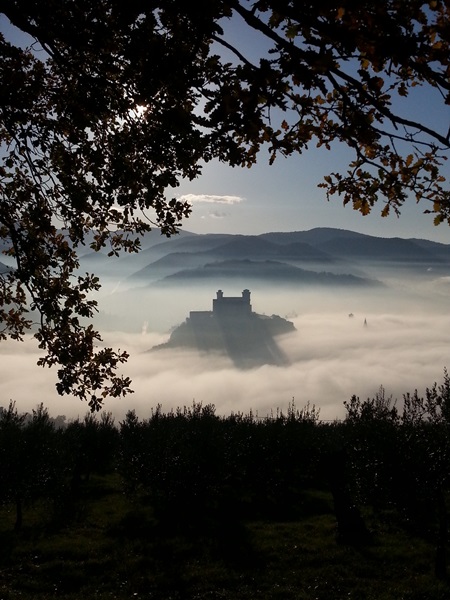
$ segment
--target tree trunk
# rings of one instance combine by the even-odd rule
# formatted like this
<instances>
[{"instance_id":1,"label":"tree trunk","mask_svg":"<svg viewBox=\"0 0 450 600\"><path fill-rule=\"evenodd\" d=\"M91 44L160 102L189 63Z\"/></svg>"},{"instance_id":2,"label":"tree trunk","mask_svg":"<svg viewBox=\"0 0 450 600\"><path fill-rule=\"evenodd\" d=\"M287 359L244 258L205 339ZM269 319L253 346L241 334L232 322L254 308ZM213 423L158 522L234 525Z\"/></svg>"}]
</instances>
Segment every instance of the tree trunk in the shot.
<instances>
[{"instance_id":1,"label":"tree trunk","mask_svg":"<svg viewBox=\"0 0 450 600\"><path fill-rule=\"evenodd\" d=\"M447 549L448 527L448 518L446 504L444 494L442 489L439 489L437 495L438 530L436 551L435 558L435 573L436 577L442 580L447 580Z\"/></svg>"},{"instance_id":2,"label":"tree trunk","mask_svg":"<svg viewBox=\"0 0 450 600\"><path fill-rule=\"evenodd\" d=\"M330 490L332 494L337 525L337 539L338 543L354 545L366 545L372 543L372 538L370 533L365 524L361 514L353 499L349 489L347 462L348 460L346 453L343 449L329 457L328 470L328 477L330 485Z\"/></svg>"},{"instance_id":3,"label":"tree trunk","mask_svg":"<svg viewBox=\"0 0 450 600\"><path fill-rule=\"evenodd\" d=\"M20 531L22 527L23 519L22 503L22 499L20 497L16 497L16 520L14 528L15 531Z\"/></svg>"},{"instance_id":4,"label":"tree trunk","mask_svg":"<svg viewBox=\"0 0 450 600\"><path fill-rule=\"evenodd\" d=\"M347 489L341 485L336 485L331 487L331 491L333 498L334 508L337 524L337 539L338 543L354 545L366 545L372 543L371 535L365 524L360 512L358 508L353 501Z\"/></svg>"}]
</instances>

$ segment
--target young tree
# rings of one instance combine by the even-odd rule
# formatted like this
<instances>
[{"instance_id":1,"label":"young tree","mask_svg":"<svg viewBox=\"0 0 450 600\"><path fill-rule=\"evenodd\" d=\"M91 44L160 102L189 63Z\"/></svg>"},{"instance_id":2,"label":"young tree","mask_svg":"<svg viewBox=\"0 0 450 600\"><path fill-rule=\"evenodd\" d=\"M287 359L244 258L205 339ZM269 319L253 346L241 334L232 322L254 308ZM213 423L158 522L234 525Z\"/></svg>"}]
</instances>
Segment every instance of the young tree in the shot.
<instances>
[{"instance_id":1,"label":"young tree","mask_svg":"<svg viewBox=\"0 0 450 600\"><path fill-rule=\"evenodd\" d=\"M20 530L23 518L23 503L26 487L24 475L25 456L26 452L23 433L26 414L19 414L12 400L9 404L8 409L3 409L0 416L0 457L3 468L0 477L0 503L5 504L14 503L16 510L15 530Z\"/></svg>"},{"instance_id":2,"label":"young tree","mask_svg":"<svg viewBox=\"0 0 450 600\"><path fill-rule=\"evenodd\" d=\"M16 511L15 529L20 530L22 526L24 504L31 504L41 497L54 497L57 490L61 485L64 469L58 453L57 439L54 425L42 404L33 409L31 415L21 414L17 411L14 402L10 402L8 409L0 412L0 459L2 466L2 471L0 477L0 504L14 504Z\"/></svg>"},{"instance_id":3,"label":"young tree","mask_svg":"<svg viewBox=\"0 0 450 600\"><path fill-rule=\"evenodd\" d=\"M427 211L435 213L435 223L450 221L450 198L440 167L450 146L446 122L440 130L410 116L408 101L417 85L434 91L446 105L450 99L449 7L441 0L331 0L326 2L258 0L81 0L75 3L68 0L0 0L0 12L30 39L29 48L12 43L7 36L0 36L0 138L2 162L0 166L0 233L6 252L16 259L17 269L0 275L0 336L21 339L31 325L30 310L35 309L41 317L36 336L45 353L41 365L59 365L57 390L87 399L92 409L98 409L107 395L117 396L129 391L130 380L117 375L116 369L127 357L126 352L95 348L101 337L88 322L97 306L88 294L100 286L94 275L76 276L79 246L88 243L96 251L107 245L111 253L139 250L139 236L154 224L165 235L175 234L191 207L169 196L182 178L196 178L203 163L216 158L231 165L252 166L262 146L269 148L272 163L276 156L303 152L311 142L329 149L334 140L345 144L355 153L346 173L325 174L323 185L328 196L342 195L345 202L366 215L379 198L383 203L382 215L398 211L407 197L430 200ZM223 30L229 19L261 36L261 56L255 60L229 41Z\"/></svg>"}]
</instances>

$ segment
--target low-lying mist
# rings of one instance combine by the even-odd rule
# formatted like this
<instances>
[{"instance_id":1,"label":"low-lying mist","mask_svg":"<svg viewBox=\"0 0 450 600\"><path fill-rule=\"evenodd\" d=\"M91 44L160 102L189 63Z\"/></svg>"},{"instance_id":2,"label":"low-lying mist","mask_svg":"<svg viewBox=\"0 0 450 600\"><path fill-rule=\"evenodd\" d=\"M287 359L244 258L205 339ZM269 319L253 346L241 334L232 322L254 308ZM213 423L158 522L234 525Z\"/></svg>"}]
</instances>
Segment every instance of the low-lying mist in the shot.
<instances>
[{"instance_id":1,"label":"low-lying mist","mask_svg":"<svg viewBox=\"0 0 450 600\"><path fill-rule=\"evenodd\" d=\"M209 282L200 286L154 289L150 286L129 290L111 282L107 283L101 297L98 325L102 332L105 344L130 351L130 358L122 373L132 377L134 394L121 399L105 399L105 411L111 411L119 421L132 408L143 418L150 415L152 408L161 403L163 411L197 402L214 404L218 414L252 411L262 417L278 409L285 410L293 400L299 409L309 402L319 408L321 419L341 418L344 414L343 402L354 394L364 398L375 395L382 384L388 394L401 401L403 393L423 390L437 381L441 381L444 368L449 365L450 333L450 286L447 277L397 278L391 273L384 287L361 290L353 288L319 288L246 286L239 283ZM226 296L239 296L244 286L251 289L253 311L262 314L277 314L295 323L296 332L277 338L278 344L291 360L288 367L265 366L245 371L235 369L227 356L210 354L203 356L188 350L167 350L148 352L152 347L167 341L170 328L182 322L192 310L210 310L217 289L222 288ZM0 347L2 366L0 384L0 405L6 406L13 399L20 411L29 411L42 401L54 416L64 414L69 418L85 415L88 406L77 399L58 396L55 391L56 369L43 369L35 366L40 353L31 339L23 343L1 342Z\"/></svg>"}]
</instances>

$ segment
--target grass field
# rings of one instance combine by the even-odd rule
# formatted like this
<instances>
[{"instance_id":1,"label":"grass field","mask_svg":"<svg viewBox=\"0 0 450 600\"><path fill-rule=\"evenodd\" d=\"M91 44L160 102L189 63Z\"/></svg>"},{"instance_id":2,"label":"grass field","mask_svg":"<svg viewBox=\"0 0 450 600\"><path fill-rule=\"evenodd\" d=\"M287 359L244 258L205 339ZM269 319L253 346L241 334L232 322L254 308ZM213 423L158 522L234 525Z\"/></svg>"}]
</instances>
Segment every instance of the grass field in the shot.
<instances>
[{"instance_id":1,"label":"grass field","mask_svg":"<svg viewBox=\"0 0 450 600\"><path fill-rule=\"evenodd\" d=\"M274 518L268 520L234 519L232 514L190 518L190 514L178 514L164 520L157 519L146 497L136 498L133 503L123 495L119 476L94 476L82 485L82 494L76 503L66 503L64 518L43 505L25 508L23 530L14 533L14 511L11 505L0 510L0 600L94 599L237 600L257 599L316 600L443 600L450 597L450 586L435 579L433 571L433 547L422 539L406 535L389 515L374 520L370 514L364 515L373 532L373 544L359 548L338 544L331 499L326 492L310 491L304 494L301 516L288 522Z\"/></svg>"}]
</instances>

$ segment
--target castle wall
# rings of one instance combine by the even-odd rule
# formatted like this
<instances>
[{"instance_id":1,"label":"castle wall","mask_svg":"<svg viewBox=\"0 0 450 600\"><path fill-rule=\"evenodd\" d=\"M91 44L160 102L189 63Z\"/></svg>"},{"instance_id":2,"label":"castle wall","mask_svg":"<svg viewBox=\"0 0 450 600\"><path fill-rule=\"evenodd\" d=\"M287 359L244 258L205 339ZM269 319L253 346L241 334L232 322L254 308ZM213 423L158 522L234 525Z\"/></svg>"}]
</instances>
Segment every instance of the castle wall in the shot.
<instances>
[{"instance_id":1,"label":"castle wall","mask_svg":"<svg viewBox=\"0 0 450 600\"><path fill-rule=\"evenodd\" d=\"M210 311L190 311L189 318L186 320L198 323L199 322L203 322L211 320L213 313Z\"/></svg>"}]
</instances>

